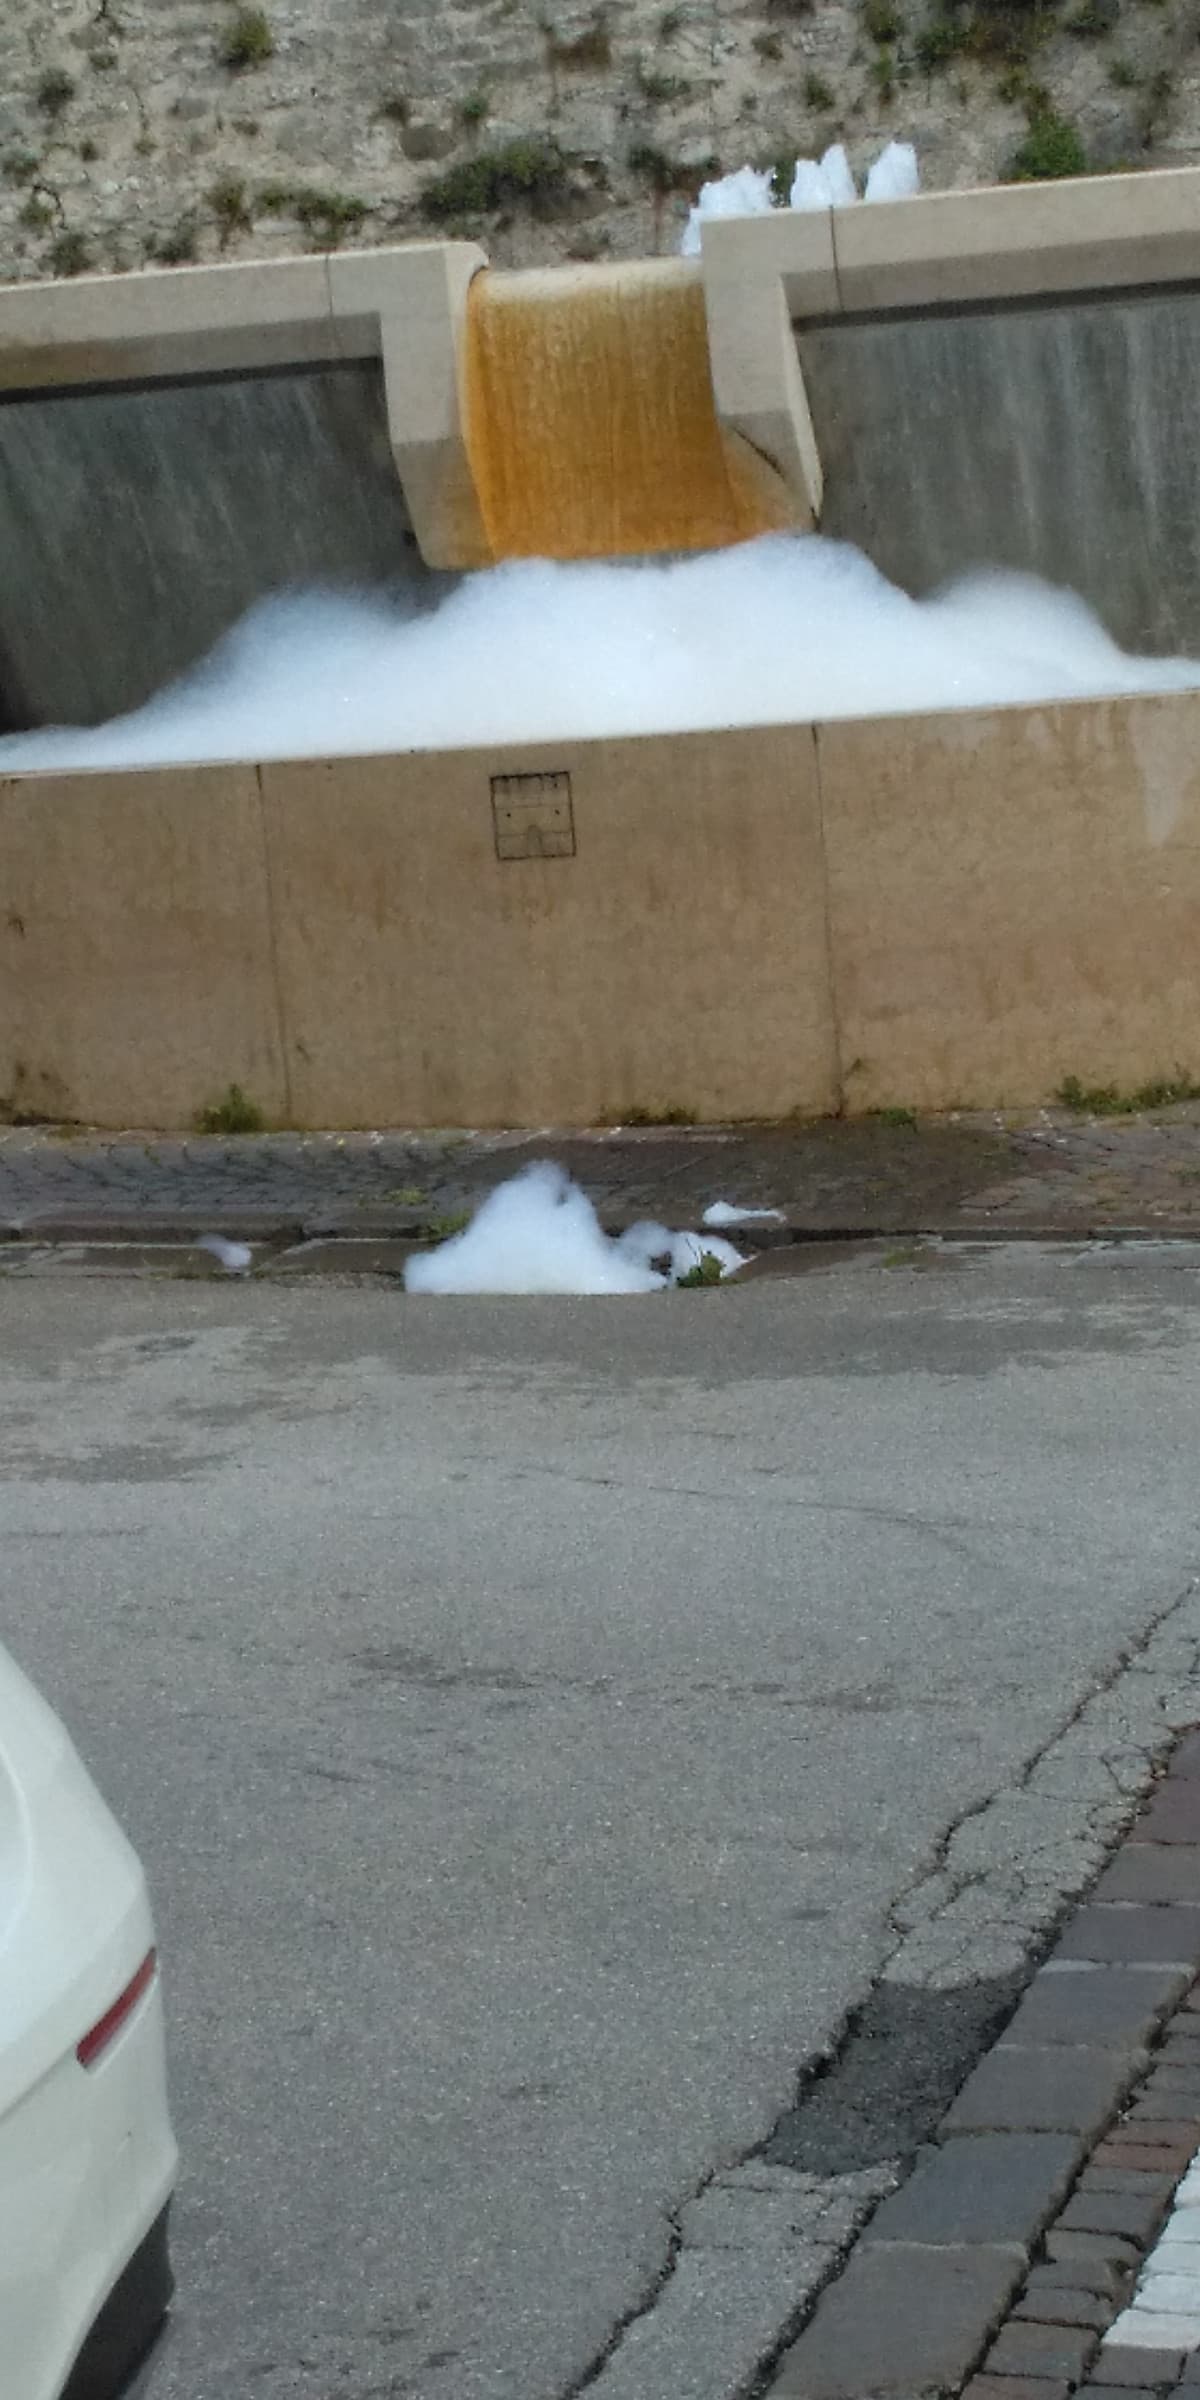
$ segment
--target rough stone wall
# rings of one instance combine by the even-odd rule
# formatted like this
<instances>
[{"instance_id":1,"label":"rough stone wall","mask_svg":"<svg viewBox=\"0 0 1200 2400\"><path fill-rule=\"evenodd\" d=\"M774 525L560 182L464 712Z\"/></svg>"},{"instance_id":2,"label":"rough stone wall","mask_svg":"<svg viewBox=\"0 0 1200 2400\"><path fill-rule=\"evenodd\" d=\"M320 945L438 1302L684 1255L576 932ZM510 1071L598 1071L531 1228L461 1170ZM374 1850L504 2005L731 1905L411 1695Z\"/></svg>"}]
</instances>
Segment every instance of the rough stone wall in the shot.
<instances>
[{"instance_id":1,"label":"rough stone wall","mask_svg":"<svg viewBox=\"0 0 1200 2400\"><path fill-rule=\"evenodd\" d=\"M230 0L4 0L0 94L0 279L393 241L436 230L478 234L501 264L627 255L675 248L689 198L713 161L725 169L813 150L840 135L860 167L893 134L917 140L927 186L996 181L1030 126L1070 128L1093 167L1174 165L1200 159L1200 0L860 0L444 0L264 0L261 12Z\"/></svg>"}]
</instances>

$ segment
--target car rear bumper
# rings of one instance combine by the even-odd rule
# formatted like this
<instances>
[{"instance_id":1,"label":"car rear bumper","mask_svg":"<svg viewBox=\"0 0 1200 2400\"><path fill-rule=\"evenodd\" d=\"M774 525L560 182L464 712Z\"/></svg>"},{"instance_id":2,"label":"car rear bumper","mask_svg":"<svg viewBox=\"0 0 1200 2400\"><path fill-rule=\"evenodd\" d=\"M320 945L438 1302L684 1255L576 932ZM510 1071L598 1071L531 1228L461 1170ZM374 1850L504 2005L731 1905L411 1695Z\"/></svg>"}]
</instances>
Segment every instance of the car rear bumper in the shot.
<instances>
[{"instance_id":1,"label":"car rear bumper","mask_svg":"<svg viewBox=\"0 0 1200 2400\"><path fill-rule=\"evenodd\" d=\"M76 2400L76 2362L87 2356L97 2326L105 2326L99 2356L116 2341L108 2306L148 2244L153 2244L125 2295L144 2347L155 2327L145 2321L153 2286L154 2239L175 2185L176 2155L166 2103L161 1992L156 1978L109 2049L88 2069L71 2053L0 2121L0 2349L2 2389L26 2400ZM103 2384L82 2384L79 2393L109 2393Z\"/></svg>"},{"instance_id":2,"label":"car rear bumper","mask_svg":"<svg viewBox=\"0 0 1200 2400\"><path fill-rule=\"evenodd\" d=\"M170 2206L168 2202L135 2253L95 2321L63 2391L61 2400L117 2400L133 2373L151 2347L163 2323L175 2287L170 2261L168 2227Z\"/></svg>"}]
</instances>

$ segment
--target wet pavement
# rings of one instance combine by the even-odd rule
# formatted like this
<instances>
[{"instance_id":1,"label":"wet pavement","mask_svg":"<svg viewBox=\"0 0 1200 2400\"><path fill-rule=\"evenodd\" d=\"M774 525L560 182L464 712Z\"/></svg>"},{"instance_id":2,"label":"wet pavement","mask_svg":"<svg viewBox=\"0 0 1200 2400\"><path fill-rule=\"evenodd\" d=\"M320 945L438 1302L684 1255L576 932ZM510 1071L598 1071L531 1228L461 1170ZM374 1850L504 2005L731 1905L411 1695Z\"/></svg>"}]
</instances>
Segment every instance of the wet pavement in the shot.
<instances>
[{"instance_id":1,"label":"wet pavement","mask_svg":"<svg viewBox=\"0 0 1200 2400\"><path fill-rule=\"evenodd\" d=\"M0 1238L181 1239L211 1227L277 1242L321 1235L427 1237L528 1161L551 1155L584 1185L611 1226L649 1215L675 1225L694 1224L712 1199L780 1209L785 1224L772 1238L937 1232L994 1234L1200 1231L1200 1105L1191 1103L1148 1115L1092 1119L1052 1109L1009 1118L977 1113L910 1121L887 1115L758 1127L626 1127L588 1132L264 1134L231 1138L92 1133L75 1128L11 1127L0 1130Z\"/></svg>"}]
</instances>

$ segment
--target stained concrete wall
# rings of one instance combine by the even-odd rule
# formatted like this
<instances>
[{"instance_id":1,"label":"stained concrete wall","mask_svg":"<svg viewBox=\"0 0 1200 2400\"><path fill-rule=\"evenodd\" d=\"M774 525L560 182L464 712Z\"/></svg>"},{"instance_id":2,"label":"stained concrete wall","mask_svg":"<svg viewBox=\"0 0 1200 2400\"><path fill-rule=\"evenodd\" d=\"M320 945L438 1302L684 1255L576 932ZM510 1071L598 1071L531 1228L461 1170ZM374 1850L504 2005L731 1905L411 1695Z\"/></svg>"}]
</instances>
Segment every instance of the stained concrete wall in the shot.
<instances>
[{"instance_id":1,"label":"stained concrete wall","mask_svg":"<svg viewBox=\"0 0 1200 2400\"><path fill-rule=\"evenodd\" d=\"M576 1123L682 1110L706 1119L890 1106L1019 1105L1046 1101L1068 1075L1131 1086L1200 1060L1200 693L978 713L456 754L14 779L0 786L0 1099L11 1109L117 1124L187 1125L205 1101L238 1080L274 1122L306 1125ZM548 810L544 855L522 855L524 811Z\"/></svg>"},{"instance_id":2,"label":"stained concrete wall","mask_svg":"<svg viewBox=\"0 0 1200 2400\"><path fill-rule=\"evenodd\" d=\"M1200 386L1200 293L1186 287L1169 292L829 322L799 328L798 347L824 475L823 533L861 545L886 576L917 596L982 563L1029 571L1082 593L1124 649L1200 656L1200 447L1194 436L1195 393Z\"/></svg>"},{"instance_id":3,"label":"stained concrete wall","mask_svg":"<svg viewBox=\"0 0 1200 2400\"><path fill-rule=\"evenodd\" d=\"M7 1113L70 1117L111 1125L179 1126L234 1080L255 1094L270 1117L284 1119L286 1098L257 772L252 766L10 779L0 783L0 1103Z\"/></svg>"},{"instance_id":4,"label":"stained concrete wall","mask_svg":"<svg viewBox=\"0 0 1200 2400\"><path fill-rule=\"evenodd\" d=\"M721 413L770 446L787 397L777 341L780 305L794 329L791 368L807 408L823 532L859 543L889 578L920 594L962 569L990 563L1032 571L1081 591L1124 646L1200 654L1200 573L1191 536L1200 500L1200 467L1192 431L1200 342L1200 171L1184 170L924 194L893 204L714 221L703 231L703 268L716 385Z\"/></svg>"},{"instance_id":5,"label":"stained concrete wall","mask_svg":"<svg viewBox=\"0 0 1200 2400\"><path fill-rule=\"evenodd\" d=\"M238 1080L274 1121L308 1125L582 1122L646 1111L749 1118L832 1108L836 1094L815 747L808 727L489 752L21 780L0 784L0 1098L11 1108L110 1124L188 1125L206 1099ZM493 801L493 776L558 777L561 855L502 857L532 784Z\"/></svg>"},{"instance_id":6,"label":"stained concrete wall","mask_svg":"<svg viewBox=\"0 0 1200 2400\"><path fill-rule=\"evenodd\" d=\"M505 1123L623 1118L633 1110L750 1117L831 1106L835 1090L818 805L812 735L802 727L670 739L609 741L494 757L481 752L265 767L263 779L294 1115L302 1124L391 1121ZM570 775L575 856L498 859L490 777L541 771Z\"/></svg>"},{"instance_id":7,"label":"stained concrete wall","mask_svg":"<svg viewBox=\"0 0 1200 2400\"><path fill-rule=\"evenodd\" d=\"M701 265L714 393L721 423L770 462L789 490L797 524L823 513L824 529L860 541L887 573L915 591L980 560L1031 568L1082 589L1124 644L1200 652L1200 574L1190 536L1200 501L1200 466L1190 431L1200 347L1200 169L918 196L895 204L709 222ZM489 554L466 432L469 294L486 258L476 244L453 242L0 288L0 725L109 716L134 705L197 657L260 593L300 580L396 581L425 594L413 546L438 570L478 566Z\"/></svg>"},{"instance_id":8,"label":"stained concrete wall","mask_svg":"<svg viewBox=\"0 0 1200 2400\"><path fill-rule=\"evenodd\" d=\"M376 251L0 287L0 726L109 717L144 699L163 679L194 663L251 600L293 582L401 583L416 600L430 592L419 559L439 570L479 564L487 552L466 454L461 387L468 292L486 256L474 243L452 241Z\"/></svg>"},{"instance_id":9,"label":"stained concrete wall","mask_svg":"<svg viewBox=\"0 0 1200 2400\"><path fill-rule=\"evenodd\" d=\"M823 726L819 746L838 1041L847 1107L1026 1104L1049 1099L1068 1075L1130 1089L1177 1068L1200 1074L1200 693Z\"/></svg>"},{"instance_id":10,"label":"stained concrete wall","mask_svg":"<svg viewBox=\"0 0 1200 2400\"><path fill-rule=\"evenodd\" d=\"M134 707L200 659L253 601L281 588L325 583L384 586L423 604L442 586L420 559L392 457L380 363L375 361L243 377L7 397L0 408L0 728L63 722L94 723Z\"/></svg>"}]
</instances>

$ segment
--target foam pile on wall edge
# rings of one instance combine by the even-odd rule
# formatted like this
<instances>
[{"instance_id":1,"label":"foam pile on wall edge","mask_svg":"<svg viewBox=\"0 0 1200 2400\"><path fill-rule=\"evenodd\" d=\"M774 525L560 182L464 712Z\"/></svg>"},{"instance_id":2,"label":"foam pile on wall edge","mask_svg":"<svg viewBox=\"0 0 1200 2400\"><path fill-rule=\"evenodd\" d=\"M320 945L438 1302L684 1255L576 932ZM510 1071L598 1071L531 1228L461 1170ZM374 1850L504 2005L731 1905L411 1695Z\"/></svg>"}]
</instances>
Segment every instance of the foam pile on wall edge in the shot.
<instances>
[{"instance_id":1,"label":"foam pile on wall edge","mask_svg":"<svg viewBox=\"0 0 1200 2400\"><path fill-rule=\"evenodd\" d=\"M682 256L699 256L701 249L701 226L706 219L754 216L773 213L781 205L776 196L773 170L759 171L748 165L735 172L704 184L690 215L681 242ZM860 197L843 143L829 147L820 159L798 158L787 205L796 212L854 206ZM912 197L919 190L919 166L913 145L894 141L888 143L868 172L863 198L872 203Z\"/></svg>"},{"instance_id":2,"label":"foam pile on wall edge","mask_svg":"<svg viewBox=\"0 0 1200 2400\"><path fill-rule=\"evenodd\" d=\"M741 1254L717 1236L674 1232L654 1223L637 1224L615 1239L605 1234L589 1198L557 1164L541 1160L494 1189L464 1230L432 1250L409 1259L405 1272L405 1288L412 1294L537 1295L592 1295L645 1294L669 1288L712 1256L725 1277L746 1263Z\"/></svg>"}]
</instances>

